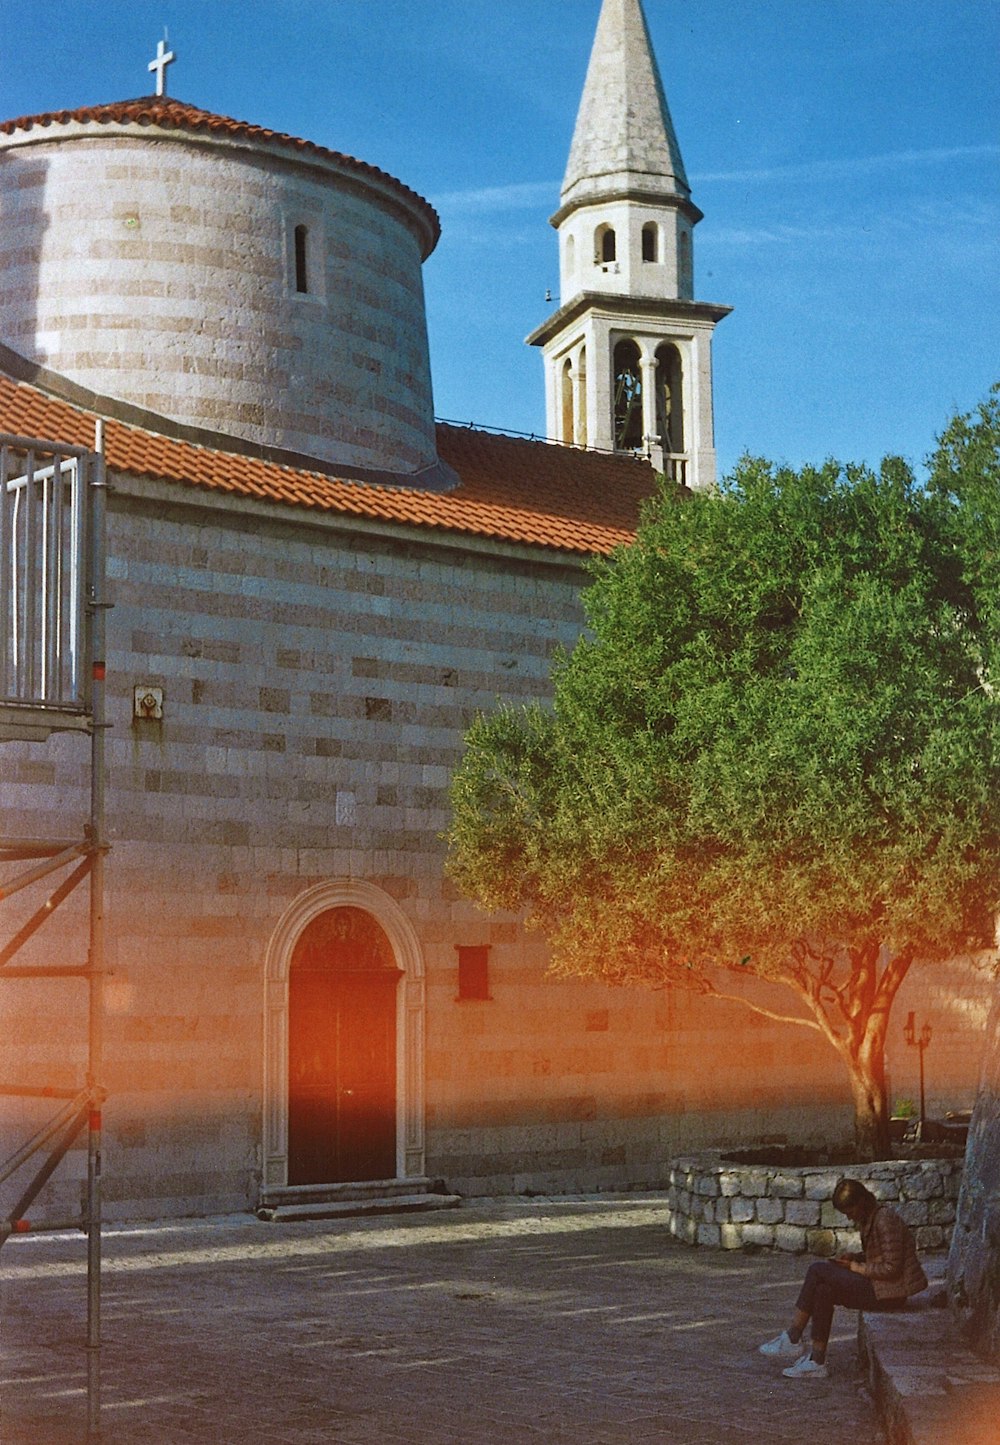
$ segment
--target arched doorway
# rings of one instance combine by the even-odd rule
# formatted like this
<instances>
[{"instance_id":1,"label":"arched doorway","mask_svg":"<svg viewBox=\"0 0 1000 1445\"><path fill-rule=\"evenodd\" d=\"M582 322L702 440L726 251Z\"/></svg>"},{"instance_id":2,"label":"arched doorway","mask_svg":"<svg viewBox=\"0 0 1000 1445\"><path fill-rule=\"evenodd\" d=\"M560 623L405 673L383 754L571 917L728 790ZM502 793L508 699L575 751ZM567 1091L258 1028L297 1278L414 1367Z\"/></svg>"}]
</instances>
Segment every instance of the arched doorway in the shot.
<instances>
[{"instance_id":1,"label":"arched doorway","mask_svg":"<svg viewBox=\"0 0 1000 1445\"><path fill-rule=\"evenodd\" d=\"M401 976L387 936L369 912L349 905L322 912L305 927L294 948L289 973L288 1014L288 1184L302 1185L384 1179L396 1176L396 993Z\"/></svg>"},{"instance_id":2,"label":"arched doorway","mask_svg":"<svg viewBox=\"0 0 1000 1445\"><path fill-rule=\"evenodd\" d=\"M363 1079L391 1078L395 1137L388 1146L384 1124L390 1112L385 1091L364 1105L382 1119L378 1148L348 1166L349 1139L322 1166L324 1174L332 1168L342 1175L315 1181L321 1184L346 1183L342 1171L377 1170L368 1179L418 1179L424 1175L424 972L421 947L412 923L393 898L366 880L340 878L315 885L297 897L280 919L268 944L265 967L262 1190L296 1188L289 1143L295 1143L294 1174L318 1173L320 1157L309 1140L309 1111L328 1110L339 1063L331 1055L331 1018L341 1041L370 1051L371 1061L361 1069ZM353 925L365 931L352 957L363 966L351 968L352 940L339 938L337 916L344 912L364 918ZM359 1065L341 1052L338 1090L355 1089L344 1099L365 1099L343 1072Z\"/></svg>"}]
</instances>

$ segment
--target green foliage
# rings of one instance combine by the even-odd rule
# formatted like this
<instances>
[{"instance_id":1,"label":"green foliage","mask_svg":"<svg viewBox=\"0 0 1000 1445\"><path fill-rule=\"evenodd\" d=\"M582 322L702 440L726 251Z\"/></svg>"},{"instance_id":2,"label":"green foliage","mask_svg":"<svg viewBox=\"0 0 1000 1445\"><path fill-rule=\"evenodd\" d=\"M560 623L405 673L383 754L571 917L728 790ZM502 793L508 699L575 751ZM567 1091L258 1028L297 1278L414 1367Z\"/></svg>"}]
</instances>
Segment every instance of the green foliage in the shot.
<instances>
[{"instance_id":1,"label":"green foliage","mask_svg":"<svg viewBox=\"0 0 1000 1445\"><path fill-rule=\"evenodd\" d=\"M937 958L990 940L997 892L997 792L992 699L980 684L966 592L953 552L939 546L939 520L900 462L887 462L879 475L834 466L794 473L748 459L721 493L680 499L667 488L648 513L636 543L599 567L585 600L592 633L556 668L554 712L505 710L474 725L454 786L453 867L458 881L490 907L527 905L553 937L562 963L623 977L709 961L781 972L799 938L858 945L874 936Z\"/></svg>"},{"instance_id":2,"label":"green foliage","mask_svg":"<svg viewBox=\"0 0 1000 1445\"><path fill-rule=\"evenodd\" d=\"M719 492L688 496L665 482L644 516L636 541L596 567L584 598L589 632L554 668L554 708L503 709L474 723L453 785L449 867L461 888L489 908L524 908L552 941L556 969L618 981L687 982L711 992L721 968L791 985L820 1028L874 1097L881 1086L881 1047L893 995L913 957L932 960L991 945L1000 891L1000 758L993 687L1000 665L1000 392L972 418L957 418L942 439L929 488L919 487L902 461L887 458L879 472L830 464L797 472L747 458Z\"/></svg>"}]
</instances>

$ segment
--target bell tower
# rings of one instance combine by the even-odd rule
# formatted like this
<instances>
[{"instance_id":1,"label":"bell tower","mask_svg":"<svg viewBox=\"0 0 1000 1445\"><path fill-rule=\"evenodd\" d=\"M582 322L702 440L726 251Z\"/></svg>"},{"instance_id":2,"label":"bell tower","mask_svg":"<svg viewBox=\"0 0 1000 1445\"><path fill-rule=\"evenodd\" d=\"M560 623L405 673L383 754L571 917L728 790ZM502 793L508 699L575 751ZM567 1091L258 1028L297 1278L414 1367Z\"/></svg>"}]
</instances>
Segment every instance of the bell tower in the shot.
<instances>
[{"instance_id":1,"label":"bell tower","mask_svg":"<svg viewBox=\"0 0 1000 1445\"><path fill-rule=\"evenodd\" d=\"M709 487L715 480L711 351L713 328L732 308L694 300L693 229L703 215L693 202L640 0L603 0L557 212L550 220L559 235L560 307L526 339L543 350L548 436L568 444L649 456L655 468L691 487Z\"/></svg>"}]
</instances>

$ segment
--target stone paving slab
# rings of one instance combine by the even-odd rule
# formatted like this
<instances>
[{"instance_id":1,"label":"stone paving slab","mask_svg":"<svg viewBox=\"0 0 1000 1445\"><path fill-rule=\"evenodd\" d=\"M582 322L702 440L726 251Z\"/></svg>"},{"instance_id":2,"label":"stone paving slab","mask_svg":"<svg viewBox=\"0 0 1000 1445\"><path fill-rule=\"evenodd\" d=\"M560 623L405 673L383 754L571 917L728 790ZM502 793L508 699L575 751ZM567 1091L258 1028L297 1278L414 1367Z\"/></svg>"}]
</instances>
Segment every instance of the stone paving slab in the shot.
<instances>
[{"instance_id":1,"label":"stone paving slab","mask_svg":"<svg viewBox=\"0 0 1000 1445\"><path fill-rule=\"evenodd\" d=\"M464 1445L515 1440L550 1445L762 1445L875 1445L881 1439L857 1361L855 1315L837 1315L829 1381L788 1381L755 1348L787 1321L804 1267L802 1258L692 1250L669 1238L662 1195L570 1199L473 1201L445 1214L279 1224L243 1218L109 1230L105 1237L102 1441L114 1445L272 1445ZM1 1345L0 1438L4 1445L76 1445L86 1439L85 1246L81 1236L38 1236L11 1239L0 1254Z\"/></svg>"}]
</instances>

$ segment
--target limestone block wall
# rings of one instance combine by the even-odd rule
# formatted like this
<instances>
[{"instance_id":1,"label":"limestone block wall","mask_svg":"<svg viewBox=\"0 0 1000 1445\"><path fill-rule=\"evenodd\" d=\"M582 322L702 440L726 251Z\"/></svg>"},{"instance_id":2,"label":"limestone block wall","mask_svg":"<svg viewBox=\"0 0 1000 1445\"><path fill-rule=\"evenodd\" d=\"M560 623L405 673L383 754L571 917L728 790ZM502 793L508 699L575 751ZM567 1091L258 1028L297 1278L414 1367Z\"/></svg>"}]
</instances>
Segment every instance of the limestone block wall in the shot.
<instances>
[{"instance_id":1,"label":"limestone block wall","mask_svg":"<svg viewBox=\"0 0 1000 1445\"><path fill-rule=\"evenodd\" d=\"M5 240L4 285L0 294L0 339L17 352L95 391L142 406L179 421L348 465L411 472L436 461L436 451L421 266L430 210L400 187L364 181L317 157L307 164L272 149L157 127L53 124L0 138L0 220ZM295 229L306 228L306 291L297 290Z\"/></svg>"},{"instance_id":2,"label":"limestone block wall","mask_svg":"<svg viewBox=\"0 0 1000 1445\"><path fill-rule=\"evenodd\" d=\"M914 1232L918 1250L942 1249L951 1237L962 1173L960 1160L898 1160L839 1167L792 1167L780 1165L738 1164L715 1151L671 1161L667 1199L669 1232L686 1243L728 1249L750 1246L827 1256L859 1249L859 1237L831 1202L836 1183L846 1175L861 1180L878 1199L891 1204Z\"/></svg>"},{"instance_id":3,"label":"limestone block wall","mask_svg":"<svg viewBox=\"0 0 1000 1445\"><path fill-rule=\"evenodd\" d=\"M886 1044L886 1063L890 1107L901 1100L909 1100L916 1110L919 1105L919 1049L907 1045L902 1033L909 1013L914 1012L917 1034L925 1024L931 1027L931 1040L924 1054L926 1112L930 1119L942 1119L946 1112L973 1108L995 984L993 958L984 955L960 957L941 964L913 965L895 1001Z\"/></svg>"},{"instance_id":4,"label":"limestone block wall","mask_svg":"<svg viewBox=\"0 0 1000 1445\"><path fill-rule=\"evenodd\" d=\"M105 1197L110 1218L207 1213L251 1207L263 1182L267 1114L281 1103L265 1093L267 962L272 942L310 889L362 883L392 904L414 935L421 977L406 980L421 1027L420 1159L403 1155L405 1172L423 1172L465 1194L662 1186L677 1154L744 1143L848 1139L852 1120L845 1079L832 1052L816 1035L698 995L548 979L545 942L511 915L487 916L457 894L443 872L448 780L475 709L547 697L553 649L572 643L581 625L578 567L513 549L467 550L415 536L381 535L284 511L160 488L146 479L112 477L108 554L114 605L108 617L108 943ZM5 984L0 1079L73 1087L86 1058L81 984ZM86 740L55 734L47 743L0 746L0 795L5 831L31 837L74 836L87 813ZM70 902L38 934L23 961L75 961L85 930L79 902ZM488 947L489 997L458 998L458 946ZM47 1190L44 1207L58 1218L78 1201L84 1162L75 1150ZM41 1121L35 1105L0 1100L3 1158ZM163 722L133 718L133 689L147 684L163 689ZM39 900L20 894L4 905L12 929Z\"/></svg>"}]
</instances>

